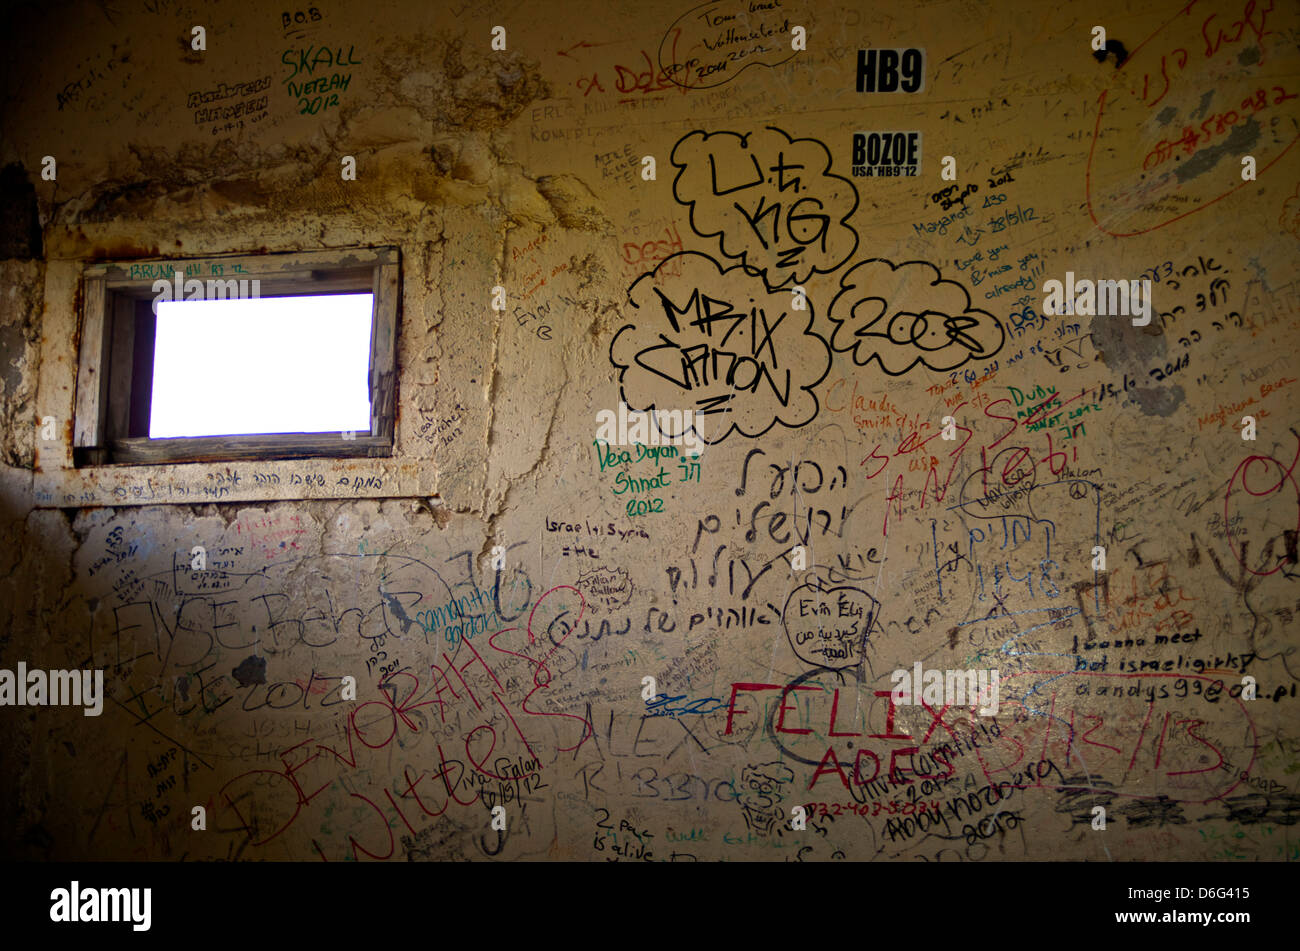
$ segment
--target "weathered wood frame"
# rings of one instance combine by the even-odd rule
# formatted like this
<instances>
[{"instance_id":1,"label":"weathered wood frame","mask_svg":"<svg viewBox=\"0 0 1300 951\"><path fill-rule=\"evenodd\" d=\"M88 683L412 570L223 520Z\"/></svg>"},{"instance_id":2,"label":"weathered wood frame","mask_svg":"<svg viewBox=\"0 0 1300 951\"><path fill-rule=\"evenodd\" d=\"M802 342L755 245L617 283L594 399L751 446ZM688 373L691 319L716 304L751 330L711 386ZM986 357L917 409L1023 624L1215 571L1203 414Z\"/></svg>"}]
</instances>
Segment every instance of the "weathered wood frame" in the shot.
<instances>
[{"instance_id":1,"label":"weathered wood frame","mask_svg":"<svg viewBox=\"0 0 1300 951\"><path fill-rule=\"evenodd\" d=\"M73 459L77 467L195 462L346 457L384 457L393 455L396 402L395 342L399 305L400 255L396 247L246 256L235 255L98 265L86 268L83 278L83 314L75 404ZM140 275L159 266L184 272L186 265L206 265L214 273L186 275L198 279L259 280L261 297L300 296L369 291L373 296L368 382L371 396L371 422L369 433L303 433L152 439L138 434L140 416L132 414L133 382L142 363L136 350L136 333L154 298L157 274Z\"/></svg>"}]
</instances>

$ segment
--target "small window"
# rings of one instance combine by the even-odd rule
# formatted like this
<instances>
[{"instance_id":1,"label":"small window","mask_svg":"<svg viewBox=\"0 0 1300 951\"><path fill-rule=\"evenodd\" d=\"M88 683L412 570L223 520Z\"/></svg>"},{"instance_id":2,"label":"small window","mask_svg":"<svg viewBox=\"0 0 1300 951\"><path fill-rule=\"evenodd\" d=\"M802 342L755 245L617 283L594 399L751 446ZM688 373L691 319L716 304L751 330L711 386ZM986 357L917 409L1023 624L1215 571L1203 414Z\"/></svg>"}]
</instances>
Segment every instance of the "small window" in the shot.
<instances>
[{"instance_id":1,"label":"small window","mask_svg":"<svg viewBox=\"0 0 1300 951\"><path fill-rule=\"evenodd\" d=\"M368 385L373 293L159 302L153 327L152 373L141 377L142 387L149 388L148 433L131 433L155 438L370 430L371 398ZM221 399L201 398L210 393L222 393ZM238 378L239 386L229 387L230 380Z\"/></svg>"},{"instance_id":2,"label":"small window","mask_svg":"<svg viewBox=\"0 0 1300 951\"><path fill-rule=\"evenodd\" d=\"M391 455L395 398L393 359L398 273L396 249L230 258L208 258L94 266L85 274L83 330L77 393L74 462L82 465Z\"/></svg>"}]
</instances>

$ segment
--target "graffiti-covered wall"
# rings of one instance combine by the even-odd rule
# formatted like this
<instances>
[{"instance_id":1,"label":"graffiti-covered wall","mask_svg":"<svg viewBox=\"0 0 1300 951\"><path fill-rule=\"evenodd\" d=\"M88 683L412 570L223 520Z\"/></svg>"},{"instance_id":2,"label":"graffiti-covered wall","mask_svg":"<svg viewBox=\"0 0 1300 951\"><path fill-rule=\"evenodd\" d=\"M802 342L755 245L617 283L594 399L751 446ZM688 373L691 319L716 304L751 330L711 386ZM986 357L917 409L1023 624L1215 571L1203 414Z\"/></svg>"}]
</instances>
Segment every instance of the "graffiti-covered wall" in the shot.
<instances>
[{"instance_id":1,"label":"graffiti-covered wall","mask_svg":"<svg viewBox=\"0 0 1300 951\"><path fill-rule=\"evenodd\" d=\"M103 0L18 7L5 28L9 74L0 126L0 397L6 414L0 493L0 833L6 855L47 859L538 860L1295 860L1300 759L1300 496L1298 59L1300 8L1260 1L836 4L814 0L650 0L635 4L315 0L314 5ZM377 247L398 249L395 439L389 457L86 466L73 453L89 266ZM99 707L53 704L56 671L100 671ZM235 372L193 400L224 400L248 380Z\"/></svg>"}]
</instances>

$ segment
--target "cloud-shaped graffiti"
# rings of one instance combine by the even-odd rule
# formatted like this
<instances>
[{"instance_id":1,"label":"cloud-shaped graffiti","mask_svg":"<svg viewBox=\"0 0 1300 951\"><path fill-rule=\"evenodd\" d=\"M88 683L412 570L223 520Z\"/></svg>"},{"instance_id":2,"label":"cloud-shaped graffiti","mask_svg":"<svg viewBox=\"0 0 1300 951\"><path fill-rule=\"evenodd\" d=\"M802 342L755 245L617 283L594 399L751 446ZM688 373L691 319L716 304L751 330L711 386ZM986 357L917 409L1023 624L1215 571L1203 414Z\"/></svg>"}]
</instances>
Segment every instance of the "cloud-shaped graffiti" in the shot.
<instances>
[{"instance_id":1,"label":"cloud-shaped graffiti","mask_svg":"<svg viewBox=\"0 0 1300 951\"><path fill-rule=\"evenodd\" d=\"M671 154L672 164L680 169L674 182L675 199L689 207L691 228L704 239L720 235L721 253L761 272L771 289L800 283L817 272L830 272L849 259L858 246L858 234L847 224L858 204L858 194L850 180L830 173L831 155L824 143L812 138L794 139L778 128L769 127L750 133L692 131L677 142Z\"/></svg>"},{"instance_id":2,"label":"cloud-shaped graffiti","mask_svg":"<svg viewBox=\"0 0 1300 951\"><path fill-rule=\"evenodd\" d=\"M813 313L810 301L806 310L794 310L789 291L769 291L757 273L741 264L725 269L703 253L687 252L670 256L634 282L628 292L627 323L618 330L611 344L611 362L619 369L622 398L632 410L657 411L662 414L691 409L691 427L707 443L719 443L735 430L748 437L759 437L778 423L795 429L814 420L819 408L813 389L828 373L832 357L826 341L812 330Z\"/></svg>"},{"instance_id":3,"label":"cloud-shaped graffiti","mask_svg":"<svg viewBox=\"0 0 1300 951\"><path fill-rule=\"evenodd\" d=\"M855 365L864 366L876 358L887 375L901 375L919 363L935 371L951 371L967 361L987 358L999 352L1005 340L1005 328L991 313L972 307L968 291L958 282L943 279L935 265L919 260L896 265L884 259L872 259L856 265L841 277L841 289L830 305L829 316L835 325L830 344L836 352L851 352Z\"/></svg>"},{"instance_id":4,"label":"cloud-shaped graffiti","mask_svg":"<svg viewBox=\"0 0 1300 951\"><path fill-rule=\"evenodd\" d=\"M862 661L871 633L876 625L879 602L860 588L847 585L828 586L818 578L794 589L787 599L782 615L782 621L792 648L800 659L811 665L833 669L843 669L856 666Z\"/></svg>"}]
</instances>

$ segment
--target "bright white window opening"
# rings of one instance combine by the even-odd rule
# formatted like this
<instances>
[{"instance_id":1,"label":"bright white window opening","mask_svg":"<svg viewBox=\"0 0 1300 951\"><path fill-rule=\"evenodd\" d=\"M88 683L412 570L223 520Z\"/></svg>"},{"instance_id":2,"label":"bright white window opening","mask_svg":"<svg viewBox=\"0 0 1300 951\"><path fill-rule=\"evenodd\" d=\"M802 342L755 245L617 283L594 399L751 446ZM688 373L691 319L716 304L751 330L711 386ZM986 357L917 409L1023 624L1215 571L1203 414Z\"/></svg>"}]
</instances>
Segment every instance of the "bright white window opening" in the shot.
<instances>
[{"instance_id":1,"label":"bright white window opening","mask_svg":"<svg viewBox=\"0 0 1300 951\"><path fill-rule=\"evenodd\" d=\"M353 431L370 432L371 422L369 371L373 297L372 293L248 299L158 302L149 430L149 438Z\"/></svg>"}]
</instances>

